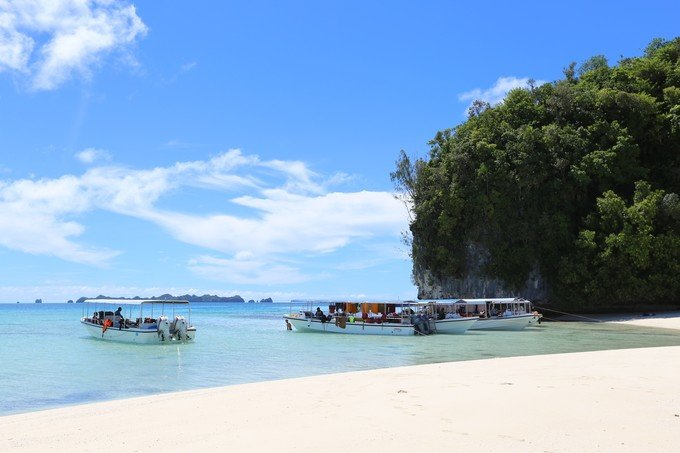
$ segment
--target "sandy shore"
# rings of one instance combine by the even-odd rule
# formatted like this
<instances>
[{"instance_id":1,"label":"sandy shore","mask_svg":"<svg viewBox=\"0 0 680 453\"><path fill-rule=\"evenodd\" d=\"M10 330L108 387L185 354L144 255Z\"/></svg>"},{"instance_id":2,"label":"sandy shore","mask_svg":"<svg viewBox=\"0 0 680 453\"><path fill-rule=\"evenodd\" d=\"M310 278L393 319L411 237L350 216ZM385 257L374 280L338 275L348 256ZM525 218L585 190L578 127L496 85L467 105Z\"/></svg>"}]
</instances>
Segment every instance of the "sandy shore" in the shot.
<instances>
[{"instance_id":1,"label":"sandy shore","mask_svg":"<svg viewBox=\"0 0 680 453\"><path fill-rule=\"evenodd\" d=\"M484 451L561 452L620 451L675 452L680 444L680 346L470 361L376 370L242 385L145 397L0 417L0 451L228 451L365 452ZM668 318L665 327L680 326L680 318Z\"/></svg>"},{"instance_id":2,"label":"sandy shore","mask_svg":"<svg viewBox=\"0 0 680 453\"><path fill-rule=\"evenodd\" d=\"M646 316L640 315L629 315L625 314L621 315L611 315L603 317L601 319L608 322L620 323L659 328L680 329L680 311L676 311L674 312L650 313Z\"/></svg>"}]
</instances>

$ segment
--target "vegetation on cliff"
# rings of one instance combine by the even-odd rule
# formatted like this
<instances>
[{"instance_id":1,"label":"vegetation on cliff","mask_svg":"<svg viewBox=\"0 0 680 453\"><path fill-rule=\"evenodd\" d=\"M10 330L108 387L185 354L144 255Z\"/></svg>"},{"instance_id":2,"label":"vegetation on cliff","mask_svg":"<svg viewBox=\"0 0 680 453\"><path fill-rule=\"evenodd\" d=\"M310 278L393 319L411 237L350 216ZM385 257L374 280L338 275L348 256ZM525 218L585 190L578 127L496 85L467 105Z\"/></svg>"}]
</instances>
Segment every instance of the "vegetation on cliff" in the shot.
<instances>
[{"instance_id":1,"label":"vegetation on cliff","mask_svg":"<svg viewBox=\"0 0 680 453\"><path fill-rule=\"evenodd\" d=\"M468 119L457 127L438 132L430 144L429 160L411 161L403 150L392 179L412 203L412 254L415 274L426 271L438 278L463 278L469 269L471 250L482 251L482 272L486 277L500 279L511 289L521 289L530 274L540 274L548 283L550 300L562 306L592 308L680 302L680 89L680 37L671 41L653 40L641 57L623 59L611 67L603 56L595 56L578 67L574 63L564 70L564 78L555 82L511 91L501 105L493 106L477 101L471 106Z\"/></svg>"}]
</instances>

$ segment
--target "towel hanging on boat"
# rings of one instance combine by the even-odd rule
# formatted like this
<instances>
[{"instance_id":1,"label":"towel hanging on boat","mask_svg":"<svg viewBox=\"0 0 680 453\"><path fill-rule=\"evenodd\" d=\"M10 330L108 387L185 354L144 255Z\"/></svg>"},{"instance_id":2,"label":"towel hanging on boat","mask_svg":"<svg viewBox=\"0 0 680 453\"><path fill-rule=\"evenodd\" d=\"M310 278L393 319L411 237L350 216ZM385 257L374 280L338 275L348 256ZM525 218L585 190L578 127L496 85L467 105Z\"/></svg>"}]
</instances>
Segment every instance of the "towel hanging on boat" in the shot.
<instances>
[{"instance_id":1,"label":"towel hanging on boat","mask_svg":"<svg viewBox=\"0 0 680 453\"><path fill-rule=\"evenodd\" d=\"M346 317L344 316L336 316L335 319L335 325L343 329L347 328L346 327Z\"/></svg>"}]
</instances>

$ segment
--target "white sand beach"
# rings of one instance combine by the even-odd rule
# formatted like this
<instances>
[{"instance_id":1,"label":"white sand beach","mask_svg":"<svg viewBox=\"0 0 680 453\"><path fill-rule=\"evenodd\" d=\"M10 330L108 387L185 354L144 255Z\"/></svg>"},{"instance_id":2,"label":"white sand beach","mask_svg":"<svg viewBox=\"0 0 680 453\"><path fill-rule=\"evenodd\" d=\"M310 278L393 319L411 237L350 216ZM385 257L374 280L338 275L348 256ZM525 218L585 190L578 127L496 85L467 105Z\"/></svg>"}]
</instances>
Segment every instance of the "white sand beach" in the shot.
<instances>
[{"instance_id":1,"label":"white sand beach","mask_svg":"<svg viewBox=\"0 0 680 453\"><path fill-rule=\"evenodd\" d=\"M680 329L680 311L673 311L675 312L652 313L644 315L613 315L602 319L608 322L636 325L646 327Z\"/></svg>"},{"instance_id":2,"label":"white sand beach","mask_svg":"<svg viewBox=\"0 0 680 453\"><path fill-rule=\"evenodd\" d=\"M680 347L651 348L562 354L446 363L319 376L192 391L100 403L0 417L0 451L218 451L375 452L474 451L571 452L610 451L659 452L676 451L680 442ZM680 329L680 317L654 317L663 327Z\"/></svg>"}]
</instances>

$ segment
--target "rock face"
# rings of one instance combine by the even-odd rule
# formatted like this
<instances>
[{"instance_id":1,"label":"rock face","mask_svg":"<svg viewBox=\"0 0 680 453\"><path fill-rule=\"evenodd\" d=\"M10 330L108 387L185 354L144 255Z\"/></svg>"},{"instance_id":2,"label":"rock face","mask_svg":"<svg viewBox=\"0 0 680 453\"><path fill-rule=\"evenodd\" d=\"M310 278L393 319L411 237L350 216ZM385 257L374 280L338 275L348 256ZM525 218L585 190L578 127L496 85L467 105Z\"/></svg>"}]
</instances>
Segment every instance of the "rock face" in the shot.
<instances>
[{"instance_id":1,"label":"rock face","mask_svg":"<svg viewBox=\"0 0 680 453\"><path fill-rule=\"evenodd\" d=\"M468 272L463 278L445 277L437 277L431 270L414 268L413 279L418 288L418 299L482 298L513 297L521 297L535 302L537 301L546 300L548 292L548 284L537 269L532 270L523 287L517 290L510 289L503 281L485 276L481 270L489 255L483 250L474 246L468 246L467 263Z\"/></svg>"},{"instance_id":2,"label":"rock face","mask_svg":"<svg viewBox=\"0 0 680 453\"><path fill-rule=\"evenodd\" d=\"M538 275L530 277L523 288L519 290L510 290L501 280L469 275L462 279L448 277L440 278L433 277L429 270L413 276L418 289L418 299L482 298L509 297L521 297L535 302L546 299L547 289L544 280Z\"/></svg>"}]
</instances>

